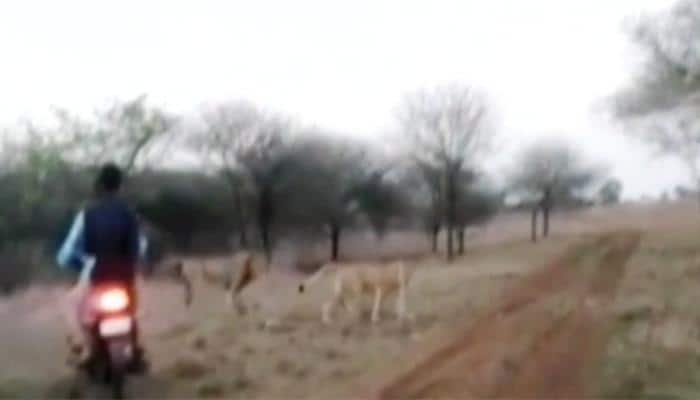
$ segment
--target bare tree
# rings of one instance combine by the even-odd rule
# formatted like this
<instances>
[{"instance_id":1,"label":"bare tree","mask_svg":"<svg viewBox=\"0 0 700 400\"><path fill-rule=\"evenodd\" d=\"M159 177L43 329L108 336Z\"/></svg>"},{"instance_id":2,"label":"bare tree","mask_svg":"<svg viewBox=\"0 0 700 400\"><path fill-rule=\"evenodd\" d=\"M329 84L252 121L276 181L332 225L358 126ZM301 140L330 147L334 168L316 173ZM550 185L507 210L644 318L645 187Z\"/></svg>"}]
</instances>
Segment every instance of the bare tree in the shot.
<instances>
[{"instance_id":1,"label":"bare tree","mask_svg":"<svg viewBox=\"0 0 700 400\"><path fill-rule=\"evenodd\" d=\"M695 191L700 193L700 141L700 119L688 109L683 110L679 109L677 113L665 120L658 120L646 125L646 129L640 137L647 143L654 147L657 151L659 155L666 155L673 156L680 160L687 170L689 174Z\"/></svg>"},{"instance_id":2,"label":"bare tree","mask_svg":"<svg viewBox=\"0 0 700 400\"><path fill-rule=\"evenodd\" d=\"M421 187L425 189L425 201L423 206L426 224L431 236L431 245L433 253L436 253L438 249L438 237L443 223L443 203L444 205L443 193L441 189L441 172L440 168L430 164L421 162L418 159L416 163L419 171L419 175L423 181Z\"/></svg>"},{"instance_id":3,"label":"bare tree","mask_svg":"<svg viewBox=\"0 0 700 400\"><path fill-rule=\"evenodd\" d=\"M403 207L411 207L413 215L419 214L429 235L433 253L438 251L438 238L444 218L445 210L440 188L441 182L441 171L428 165L422 164L415 164L406 170L401 182L404 195L411 202ZM457 253L464 254L464 235L466 228L484 222L497 211L501 200L499 195L483 186L485 182L473 172L467 170L462 172L455 183L457 194L456 198L455 227L458 245Z\"/></svg>"},{"instance_id":4,"label":"bare tree","mask_svg":"<svg viewBox=\"0 0 700 400\"><path fill-rule=\"evenodd\" d=\"M590 185L595 182L602 173L602 168L586 164L579 155L568 145L562 142L552 141L540 141L525 149L516 161L510 177L510 186L516 193L532 200L532 226L531 237L534 242L537 238L537 216L540 209L543 214L543 237L549 236L549 218L550 212L555 203L575 196L576 192L585 189Z\"/></svg>"},{"instance_id":5,"label":"bare tree","mask_svg":"<svg viewBox=\"0 0 700 400\"><path fill-rule=\"evenodd\" d=\"M63 153L66 148L62 142L55 137L34 129L29 124L14 131L15 137L4 142L2 152L8 157L2 157L3 167L0 173L3 189L3 205L0 214L0 226L6 225L0 229L14 232L15 239L19 240L24 236L31 235L31 230L42 231L41 226L55 222L55 218L66 211L66 205L71 203L85 193L81 178L72 165L65 160Z\"/></svg>"},{"instance_id":6,"label":"bare tree","mask_svg":"<svg viewBox=\"0 0 700 400\"><path fill-rule=\"evenodd\" d=\"M433 253L438 253L438 239L443 223L443 210L440 187L440 170L429 165L422 165L415 160L401 159L394 171L396 184L401 190L403 197L403 203L405 222L410 224L417 223L425 230L430 242Z\"/></svg>"},{"instance_id":7,"label":"bare tree","mask_svg":"<svg viewBox=\"0 0 700 400\"><path fill-rule=\"evenodd\" d=\"M473 187L474 185L465 186L461 187L459 198L458 210L456 216L456 222L458 229L457 233L459 246L458 251L459 254L464 254L465 246L465 231L467 227L478 225L485 222L497 212L499 205L499 199L498 194L484 188L477 187Z\"/></svg>"},{"instance_id":8,"label":"bare tree","mask_svg":"<svg viewBox=\"0 0 700 400\"><path fill-rule=\"evenodd\" d=\"M249 246L247 233L251 215L251 210L254 192L251 182L247 178L241 158L248 149L257 146L258 125L261 119L261 113L253 104L242 101L237 101L219 105L202 113L203 129L195 134L189 142L204 158L206 164L215 170L223 177L231 192L239 233L239 245L245 249Z\"/></svg>"},{"instance_id":9,"label":"bare tree","mask_svg":"<svg viewBox=\"0 0 700 400\"><path fill-rule=\"evenodd\" d=\"M272 250L272 243L271 232L273 223L284 200L285 180L287 176L287 166L289 162L289 142L291 130L291 124L286 118L276 115L264 117L256 130L258 139L255 145L246 148L239 154L240 160L244 168L244 177L250 182L254 192L256 219L262 247L269 260Z\"/></svg>"},{"instance_id":10,"label":"bare tree","mask_svg":"<svg viewBox=\"0 0 700 400\"><path fill-rule=\"evenodd\" d=\"M288 119L278 114L266 112L247 102L239 101L221 105L203 113L204 129L191 140L192 144L205 155L206 160L225 177L232 192L240 223L241 246L248 246L246 235L250 214L254 214L262 247L269 258L272 250L271 229L280 197L279 192L285 176L285 166L288 161L292 126Z\"/></svg>"},{"instance_id":11,"label":"bare tree","mask_svg":"<svg viewBox=\"0 0 700 400\"><path fill-rule=\"evenodd\" d=\"M45 231L42 225L51 226L60 216L73 209L78 202L83 200L89 189L85 173L97 164L109 161L118 162L129 175L136 167L145 165L148 153L159 140L167 139L177 119L158 109L148 106L143 96L124 103L115 103L111 108L96 111L93 118L76 117L63 110L56 111L57 125L53 126L36 125L29 121L13 131L13 138L4 142L5 151L12 154L5 177L12 185L5 185L6 200L12 199L15 204L1 219L12 220L14 235L18 241L24 236L35 237L30 231L39 232Z\"/></svg>"},{"instance_id":12,"label":"bare tree","mask_svg":"<svg viewBox=\"0 0 700 400\"><path fill-rule=\"evenodd\" d=\"M316 197L314 212L318 217L325 219L330 236L331 246L331 260L337 260L340 253L340 243L342 230L354 222L360 207L356 200L356 191L367 178L368 171L363 163L366 154L360 148L347 143L327 143L321 151L316 153L319 158L318 167L314 179L310 180L322 186L317 186L317 190L313 192Z\"/></svg>"},{"instance_id":13,"label":"bare tree","mask_svg":"<svg viewBox=\"0 0 700 400\"><path fill-rule=\"evenodd\" d=\"M638 74L628 87L621 90L613 98L614 111L619 118L626 122L632 122L642 129L628 129L624 131L635 133L642 131L638 138L652 145L662 154L671 155L679 158L687 168L696 190L700 187L700 173L698 162L700 155L700 129L698 115L700 108L700 48L697 44L700 36L700 3L696 0L679 0L672 8L657 15L645 16L630 25L629 35L642 51L645 56L644 63Z\"/></svg>"},{"instance_id":14,"label":"bare tree","mask_svg":"<svg viewBox=\"0 0 700 400\"><path fill-rule=\"evenodd\" d=\"M629 35L646 56L644 65L629 87L621 91L613 98L618 116L627 118L672 109L694 102L697 110L697 99L700 94L700 49L697 45L697 39L700 35L700 3L696 0L679 0L672 8L658 15L644 16L630 25Z\"/></svg>"},{"instance_id":15,"label":"bare tree","mask_svg":"<svg viewBox=\"0 0 700 400\"><path fill-rule=\"evenodd\" d=\"M458 196L457 183L465 172L474 169L475 157L489 145L491 137L486 127L487 106L485 96L477 90L469 86L450 85L437 87L431 90L422 90L406 97L399 113L399 121L402 131L408 139L409 149L409 157L425 172L424 177L429 177L428 187L436 189L435 198L441 201L441 212L447 228L447 250L448 260L454 256L453 237L455 229ZM439 185L435 184L433 173L439 171Z\"/></svg>"},{"instance_id":16,"label":"bare tree","mask_svg":"<svg viewBox=\"0 0 700 400\"><path fill-rule=\"evenodd\" d=\"M55 112L59 120L58 132L44 133L60 138L66 148L67 156L75 162L94 165L108 161L116 162L128 173L145 163L148 153L154 151L157 144L166 145L172 138L177 119L173 116L155 107L147 106L145 94L125 102L116 102L106 109L95 111L93 119L88 119L71 115L68 111L59 109Z\"/></svg>"},{"instance_id":17,"label":"bare tree","mask_svg":"<svg viewBox=\"0 0 700 400\"><path fill-rule=\"evenodd\" d=\"M377 156L372 154L367 147L356 141L341 139L322 132L311 131L297 142L287 164L287 181L289 186L285 196L287 217L294 223L301 223L307 227L318 225L320 229L329 235L331 247L331 259L337 260L340 254L340 244L342 232L347 228L357 223L360 217L366 217L370 222L376 234L380 234L385 230L388 219L400 212L400 197L396 191L397 187L388 183L385 178L388 168L377 162Z\"/></svg>"}]
</instances>

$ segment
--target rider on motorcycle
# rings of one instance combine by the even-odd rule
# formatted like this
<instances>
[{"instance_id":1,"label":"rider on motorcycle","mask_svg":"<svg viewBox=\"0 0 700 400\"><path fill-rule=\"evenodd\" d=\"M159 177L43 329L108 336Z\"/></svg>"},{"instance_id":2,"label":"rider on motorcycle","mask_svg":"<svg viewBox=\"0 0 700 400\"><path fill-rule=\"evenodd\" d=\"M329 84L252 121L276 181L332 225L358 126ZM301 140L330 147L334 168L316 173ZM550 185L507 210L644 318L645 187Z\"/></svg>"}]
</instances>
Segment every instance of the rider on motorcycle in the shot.
<instances>
[{"instance_id":1,"label":"rider on motorcycle","mask_svg":"<svg viewBox=\"0 0 700 400\"><path fill-rule=\"evenodd\" d=\"M146 250L147 242L145 236L141 234L136 216L128 206L118 195L122 180L122 171L115 164L106 164L100 170L95 183L95 200L76 215L71 228L57 255L57 261L60 267L73 269L80 272L87 257L94 257L94 265L90 272L89 281L91 285L109 282L117 282L125 284L130 297L130 304L134 313L137 306L136 279L137 267ZM142 371L146 365L136 325L134 331L136 347L133 369ZM90 351L89 345L85 351ZM88 361L89 356L83 360Z\"/></svg>"}]
</instances>

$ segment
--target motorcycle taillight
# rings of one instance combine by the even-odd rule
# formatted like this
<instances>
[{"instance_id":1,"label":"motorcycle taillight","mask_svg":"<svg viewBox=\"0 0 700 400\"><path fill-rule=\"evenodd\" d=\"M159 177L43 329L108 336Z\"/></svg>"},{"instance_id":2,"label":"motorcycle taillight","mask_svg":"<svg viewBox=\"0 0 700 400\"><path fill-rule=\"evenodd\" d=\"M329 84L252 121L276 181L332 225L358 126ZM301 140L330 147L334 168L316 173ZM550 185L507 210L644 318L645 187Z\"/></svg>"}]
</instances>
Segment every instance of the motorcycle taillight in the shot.
<instances>
[{"instance_id":1,"label":"motorcycle taillight","mask_svg":"<svg viewBox=\"0 0 700 400\"><path fill-rule=\"evenodd\" d=\"M107 338L117 336L126 335L131 331L132 327L132 318L129 316L117 316L115 317L109 317L104 319L100 322L99 329L100 335Z\"/></svg>"},{"instance_id":2,"label":"motorcycle taillight","mask_svg":"<svg viewBox=\"0 0 700 400\"><path fill-rule=\"evenodd\" d=\"M126 309L129 304L129 297L127 291L122 288L109 288L99 294L97 306L100 311L108 313L120 312Z\"/></svg>"}]
</instances>

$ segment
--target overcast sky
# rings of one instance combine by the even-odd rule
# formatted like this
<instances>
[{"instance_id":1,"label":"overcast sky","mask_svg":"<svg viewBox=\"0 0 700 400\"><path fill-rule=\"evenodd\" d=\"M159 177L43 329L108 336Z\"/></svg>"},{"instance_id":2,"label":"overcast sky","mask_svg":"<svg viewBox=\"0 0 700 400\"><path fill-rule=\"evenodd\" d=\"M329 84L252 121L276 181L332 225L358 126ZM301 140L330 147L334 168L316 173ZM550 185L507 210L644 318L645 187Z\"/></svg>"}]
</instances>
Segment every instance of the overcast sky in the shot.
<instances>
[{"instance_id":1,"label":"overcast sky","mask_svg":"<svg viewBox=\"0 0 700 400\"><path fill-rule=\"evenodd\" d=\"M372 137L392 129L394 108L404 93L426 85L455 81L476 84L489 92L497 106L506 146L496 158L498 167L507 165L512 149L541 135L567 135L590 156L612 163L614 173L625 182L625 197L659 192L687 179L683 170L673 161L653 161L644 148L628 140L590 113L590 105L629 80L633 61L630 45L621 31L621 18L668 5L670 0L602 0L362 1L251 1L93 1L19 1L4 1L0 7L0 49L3 53L0 80L0 123L12 123L21 117L42 118L54 104L84 113L108 100L148 93L154 102L176 112L195 112L201 103L243 97L344 134Z\"/></svg>"}]
</instances>

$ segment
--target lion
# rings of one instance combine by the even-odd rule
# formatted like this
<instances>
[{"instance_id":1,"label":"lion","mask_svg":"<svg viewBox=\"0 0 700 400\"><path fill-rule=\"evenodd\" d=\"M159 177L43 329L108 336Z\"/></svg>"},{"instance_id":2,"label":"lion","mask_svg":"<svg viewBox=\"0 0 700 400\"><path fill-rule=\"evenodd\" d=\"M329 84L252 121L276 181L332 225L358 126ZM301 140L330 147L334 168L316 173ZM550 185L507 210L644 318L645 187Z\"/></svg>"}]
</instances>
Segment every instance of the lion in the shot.
<instances>
[{"instance_id":1,"label":"lion","mask_svg":"<svg viewBox=\"0 0 700 400\"><path fill-rule=\"evenodd\" d=\"M225 286L227 293L226 299L229 306L235 306L239 313L246 313L246 305L240 301L240 294L244 289L263 277L270 272L270 266L265 255L253 252L245 251L234 255L231 266L237 269L229 273Z\"/></svg>"},{"instance_id":2,"label":"lion","mask_svg":"<svg viewBox=\"0 0 700 400\"><path fill-rule=\"evenodd\" d=\"M183 299L186 307L190 307L192 303L194 295L193 291L192 282L185 267L185 262L181 259L174 259L176 260L171 260L161 263L161 268L158 270L162 270L166 278L170 279L183 286Z\"/></svg>"},{"instance_id":3,"label":"lion","mask_svg":"<svg viewBox=\"0 0 700 400\"><path fill-rule=\"evenodd\" d=\"M333 309L338 305L342 305L350 314L356 314L353 306L349 301L351 296L357 300L364 294L373 294L374 298L371 319L372 323L379 323L379 313L383 298L397 291L396 313L399 320L413 319L412 315L406 312L406 290L413 273L413 268L407 267L404 261L395 261L386 264L361 262L344 263L332 262L325 264L313 275L299 285L298 290L301 294L312 284L328 274L334 273L332 298L322 305L322 322L326 324L332 324L331 316Z\"/></svg>"},{"instance_id":4,"label":"lion","mask_svg":"<svg viewBox=\"0 0 700 400\"><path fill-rule=\"evenodd\" d=\"M223 288L225 292L225 301L229 307L234 307L239 314L244 314L247 312L245 304L241 301L240 296L242 291L256 281L257 281L269 272L269 264L265 256L256 252L244 250L236 253L232 257L227 257L225 261L215 263L202 260L200 264L199 275L204 283L210 286ZM183 272L183 276L190 282L190 287L193 279L193 271L189 270Z\"/></svg>"}]
</instances>

